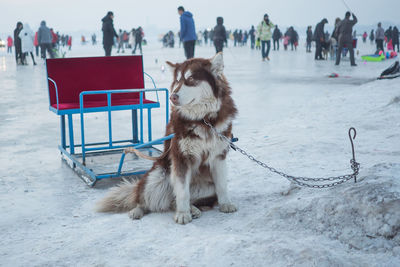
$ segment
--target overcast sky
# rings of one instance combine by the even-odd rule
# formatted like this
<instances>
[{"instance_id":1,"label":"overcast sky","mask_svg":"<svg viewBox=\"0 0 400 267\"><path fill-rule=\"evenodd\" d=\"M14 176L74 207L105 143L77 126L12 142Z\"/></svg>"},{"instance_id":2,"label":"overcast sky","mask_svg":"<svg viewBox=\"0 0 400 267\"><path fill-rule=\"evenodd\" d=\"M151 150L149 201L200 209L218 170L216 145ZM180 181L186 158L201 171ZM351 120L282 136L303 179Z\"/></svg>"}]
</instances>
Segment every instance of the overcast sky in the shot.
<instances>
[{"instance_id":1,"label":"overcast sky","mask_svg":"<svg viewBox=\"0 0 400 267\"><path fill-rule=\"evenodd\" d=\"M116 29L130 29L139 25L145 28L151 26L163 29L169 28L175 31L179 26L179 17L177 13L177 7L182 4L185 9L193 13L197 29L214 26L217 16L224 16L226 28L247 28L260 22L264 13L268 13L271 20L276 24L299 27L314 25L324 17L328 18L330 26L336 17L343 17L346 10L343 0L229 0L222 1L216 0L190 0L185 1L165 0L133 0L129 1L115 0L65 0L61 1L55 0L0 0L0 32L11 32L15 27L17 21L28 22L33 29L38 26L41 20L46 20L48 25L61 32L88 30L101 30L101 19L110 9L115 15L114 24ZM379 21L391 21L400 25L400 0L345 0L354 13L358 16L360 25L370 25L375 24Z\"/></svg>"}]
</instances>

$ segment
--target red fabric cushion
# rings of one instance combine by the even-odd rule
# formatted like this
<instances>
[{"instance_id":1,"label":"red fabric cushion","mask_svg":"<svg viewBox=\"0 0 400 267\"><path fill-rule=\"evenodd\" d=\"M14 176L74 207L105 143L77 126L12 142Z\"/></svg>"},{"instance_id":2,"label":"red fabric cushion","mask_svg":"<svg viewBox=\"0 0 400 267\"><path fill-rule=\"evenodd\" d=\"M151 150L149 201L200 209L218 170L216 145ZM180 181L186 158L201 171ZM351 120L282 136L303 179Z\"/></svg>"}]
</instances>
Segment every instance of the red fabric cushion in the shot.
<instances>
[{"instance_id":1,"label":"red fabric cushion","mask_svg":"<svg viewBox=\"0 0 400 267\"><path fill-rule=\"evenodd\" d=\"M134 99L122 99L112 100L111 106L131 105L136 105L140 104L140 99L136 98L132 98ZM107 101L84 101L84 108L104 107L107 106ZM79 103L63 103L59 104L59 110L75 109L79 109L80 108ZM156 103L156 102L150 100L144 99L143 100L143 104L147 104ZM57 104L52 104L51 106L56 109L57 109Z\"/></svg>"},{"instance_id":2,"label":"red fabric cushion","mask_svg":"<svg viewBox=\"0 0 400 267\"><path fill-rule=\"evenodd\" d=\"M63 107L75 107L79 108L79 94L83 91L129 89L144 89L144 83L142 56L119 56L117 57L97 57L75 58L47 59L46 62L48 77L52 79L57 83L59 104L60 109ZM137 105L139 102L139 93L126 93L122 94L112 94L112 105L125 105L124 103L130 104L137 100ZM84 99L85 107L89 107L106 106L106 95L87 95ZM53 83L49 81L49 85L50 105L56 108L57 105L56 94Z\"/></svg>"}]
</instances>

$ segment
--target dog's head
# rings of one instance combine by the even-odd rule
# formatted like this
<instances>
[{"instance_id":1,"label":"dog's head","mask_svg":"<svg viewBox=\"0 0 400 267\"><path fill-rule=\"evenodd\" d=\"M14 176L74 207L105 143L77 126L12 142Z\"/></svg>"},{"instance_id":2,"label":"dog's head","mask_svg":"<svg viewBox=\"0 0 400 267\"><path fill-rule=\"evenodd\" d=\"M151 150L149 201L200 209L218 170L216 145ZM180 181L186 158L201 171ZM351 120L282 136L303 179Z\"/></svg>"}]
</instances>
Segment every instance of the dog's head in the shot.
<instances>
[{"instance_id":1,"label":"dog's head","mask_svg":"<svg viewBox=\"0 0 400 267\"><path fill-rule=\"evenodd\" d=\"M170 62L165 62L171 67L173 74L173 81L171 87L171 95L170 99L175 108L180 114L188 119L194 120L198 120L203 118L207 115L218 112L221 105L222 88L220 88L219 83L224 80L223 75L223 58L221 53L219 53L211 59L194 58L181 63L174 64Z\"/></svg>"}]
</instances>

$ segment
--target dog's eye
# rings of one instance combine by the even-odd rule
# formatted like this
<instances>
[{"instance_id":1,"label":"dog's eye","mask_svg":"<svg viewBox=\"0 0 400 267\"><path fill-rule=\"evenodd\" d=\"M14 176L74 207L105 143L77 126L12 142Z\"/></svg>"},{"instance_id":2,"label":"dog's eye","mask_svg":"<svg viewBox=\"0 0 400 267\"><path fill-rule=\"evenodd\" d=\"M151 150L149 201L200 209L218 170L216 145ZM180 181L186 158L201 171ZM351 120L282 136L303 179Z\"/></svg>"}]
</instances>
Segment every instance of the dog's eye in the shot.
<instances>
[{"instance_id":1,"label":"dog's eye","mask_svg":"<svg viewBox=\"0 0 400 267\"><path fill-rule=\"evenodd\" d=\"M194 80L192 76L188 77L186 80L189 82L193 82Z\"/></svg>"}]
</instances>

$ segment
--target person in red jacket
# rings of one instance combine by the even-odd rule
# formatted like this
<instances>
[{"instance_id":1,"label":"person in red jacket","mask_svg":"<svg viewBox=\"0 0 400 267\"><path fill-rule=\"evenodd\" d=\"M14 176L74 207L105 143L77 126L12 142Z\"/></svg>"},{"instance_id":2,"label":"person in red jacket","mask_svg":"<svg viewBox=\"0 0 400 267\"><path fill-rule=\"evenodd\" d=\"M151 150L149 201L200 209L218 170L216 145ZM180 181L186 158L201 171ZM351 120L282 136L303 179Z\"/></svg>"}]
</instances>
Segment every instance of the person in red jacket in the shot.
<instances>
[{"instance_id":1,"label":"person in red jacket","mask_svg":"<svg viewBox=\"0 0 400 267\"><path fill-rule=\"evenodd\" d=\"M39 57L39 49L38 36L38 32L36 31L34 39L34 44L36 52L36 56Z\"/></svg>"},{"instance_id":2,"label":"person in red jacket","mask_svg":"<svg viewBox=\"0 0 400 267\"><path fill-rule=\"evenodd\" d=\"M72 36L69 36L68 38L67 45L69 48L69 50L71 50L72 42Z\"/></svg>"},{"instance_id":3,"label":"person in red jacket","mask_svg":"<svg viewBox=\"0 0 400 267\"><path fill-rule=\"evenodd\" d=\"M12 52L13 40L11 36L8 36L7 41L7 53L11 53L12 55Z\"/></svg>"},{"instance_id":4,"label":"person in red jacket","mask_svg":"<svg viewBox=\"0 0 400 267\"><path fill-rule=\"evenodd\" d=\"M52 47L55 48L57 43L58 38L57 33L56 35L51 27L50 32L51 30L52 40Z\"/></svg>"}]
</instances>

